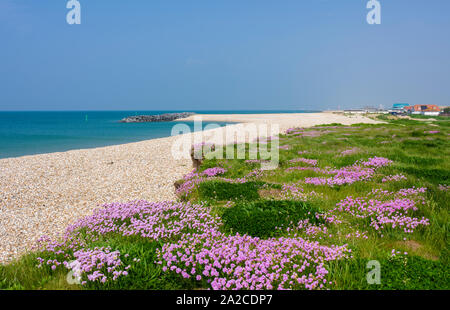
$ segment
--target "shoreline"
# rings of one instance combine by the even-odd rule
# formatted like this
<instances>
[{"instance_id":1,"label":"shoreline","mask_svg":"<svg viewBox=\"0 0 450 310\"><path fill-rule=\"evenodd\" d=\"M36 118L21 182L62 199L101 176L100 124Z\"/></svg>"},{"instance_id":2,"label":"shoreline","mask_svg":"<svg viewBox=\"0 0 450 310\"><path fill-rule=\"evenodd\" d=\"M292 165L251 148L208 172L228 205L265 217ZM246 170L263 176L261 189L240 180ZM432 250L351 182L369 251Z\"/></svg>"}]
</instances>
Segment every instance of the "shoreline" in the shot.
<instances>
[{"instance_id":1,"label":"shoreline","mask_svg":"<svg viewBox=\"0 0 450 310\"><path fill-rule=\"evenodd\" d=\"M185 122L186 121L193 122L196 117L201 117L203 122L215 122L226 123L228 124L222 125L222 127L244 123L273 123L275 122L282 123L279 129L291 126L294 127L298 125L299 121L306 121L305 127L308 127L324 123L316 120L325 114L342 115L336 111L323 111L321 112L298 112L276 113L261 113L253 114L249 113L229 114L195 114L191 116L165 122L169 123ZM7 157L0 157L0 160L13 159L25 157L37 156L83 150L92 150L96 149L142 142L147 141L151 141L161 139L169 138L172 136L165 136L161 137L157 137L141 140L95 146L69 149L64 150L38 153ZM340 120L351 119L359 115L347 115L344 117L340 117ZM358 117L365 122L370 119L362 116ZM354 121L349 122L342 122L343 125L354 123Z\"/></svg>"},{"instance_id":2,"label":"shoreline","mask_svg":"<svg viewBox=\"0 0 450 310\"><path fill-rule=\"evenodd\" d=\"M209 131L200 131L178 136L166 137L101 147L32 155L0 159L0 262L6 263L29 251L39 237L46 235L54 238L60 236L68 225L80 218L90 214L99 206L105 203L139 200L160 201L176 199L173 183L192 170L192 163L190 159L175 159L170 152L176 138L191 138L215 131L223 132L224 128L244 123L255 123L278 124L281 133L292 127L309 127L321 124L340 123L347 125L358 123L381 123L362 116L347 116L323 112L317 113L256 114L197 114L181 121L200 116L203 121L222 121L235 123Z\"/></svg>"}]
</instances>

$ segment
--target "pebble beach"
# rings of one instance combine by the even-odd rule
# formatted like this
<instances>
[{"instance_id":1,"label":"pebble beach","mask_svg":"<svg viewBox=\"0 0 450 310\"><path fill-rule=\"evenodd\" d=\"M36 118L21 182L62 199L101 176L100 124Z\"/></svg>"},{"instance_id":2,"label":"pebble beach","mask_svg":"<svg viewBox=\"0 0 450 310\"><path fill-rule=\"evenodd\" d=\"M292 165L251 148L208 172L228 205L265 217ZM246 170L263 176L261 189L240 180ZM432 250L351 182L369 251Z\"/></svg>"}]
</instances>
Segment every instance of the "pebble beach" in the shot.
<instances>
[{"instance_id":1,"label":"pebble beach","mask_svg":"<svg viewBox=\"0 0 450 310\"><path fill-rule=\"evenodd\" d=\"M91 214L93 210L105 203L114 202L125 202L135 200L162 201L176 199L173 183L192 170L192 163L189 157L177 159L172 156L172 147L178 136L170 137L105 147L69 151L12 158L0 159L0 263L7 263L32 249L39 237L46 235L54 238L62 234L67 226L81 217ZM259 123L278 124L281 133L292 127L309 127L320 124L339 123L346 125L358 123L380 123L360 115L346 116L342 114L328 113L317 113L205 115L189 116L186 120L202 117L202 121L209 121L243 123ZM222 132L226 126L212 130ZM201 135L202 131L188 135Z\"/></svg>"}]
</instances>

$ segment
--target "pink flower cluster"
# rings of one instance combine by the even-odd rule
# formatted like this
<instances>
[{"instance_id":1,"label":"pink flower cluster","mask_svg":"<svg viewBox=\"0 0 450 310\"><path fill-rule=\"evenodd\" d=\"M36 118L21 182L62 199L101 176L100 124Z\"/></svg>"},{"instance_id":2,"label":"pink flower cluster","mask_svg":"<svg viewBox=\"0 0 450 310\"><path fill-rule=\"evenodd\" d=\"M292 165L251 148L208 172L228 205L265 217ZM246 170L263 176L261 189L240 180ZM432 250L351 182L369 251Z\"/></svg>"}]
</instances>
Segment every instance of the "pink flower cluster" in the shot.
<instances>
[{"instance_id":1,"label":"pink flower cluster","mask_svg":"<svg viewBox=\"0 0 450 310\"><path fill-rule=\"evenodd\" d=\"M50 260L46 263L54 270L60 265L64 265L67 269L73 269L71 261L77 261L79 265L80 275L85 276L87 281L99 281L103 283L110 279L115 280L121 276L126 276L131 265L125 266L121 260L119 251L113 251L109 248L97 248L91 249L86 247L87 241L96 241L101 236L114 233L124 236L136 235L141 237L164 242L184 234L199 233L217 228L220 224L220 218L212 215L202 204L193 205L189 203L163 202L154 203L143 201L137 201L128 203L115 203L106 205L102 208L97 210L90 216L81 219L67 228L62 242L58 242L46 237L39 238L38 249L55 256L55 260ZM39 268L44 262L42 258L38 258ZM139 262L138 258L132 261ZM128 253L123 256L128 258ZM81 283L86 285L86 280Z\"/></svg>"},{"instance_id":2,"label":"pink flower cluster","mask_svg":"<svg viewBox=\"0 0 450 310\"><path fill-rule=\"evenodd\" d=\"M103 235L107 233L118 233L124 236L128 236L135 235L150 239L163 241L179 235L185 232L206 230L217 225L219 217L211 216L205 207L201 204L196 204L166 201L167 202L161 202L134 201L129 203L114 203L105 205L102 209L97 209L92 216L87 217L80 220L68 228L68 231L74 231L83 228L87 231L89 235ZM127 222L126 226L124 223L125 219Z\"/></svg>"},{"instance_id":3,"label":"pink flower cluster","mask_svg":"<svg viewBox=\"0 0 450 310\"><path fill-rule=\"evenodd\" d=\"M253 178L262 177L264 174L264 170L260 169L255 169L251 171L246 175L245 174L244 178Z\"/></svg>"},{"instance_id":4,"label":"pink flower cluster","mask_svg":"<svg viewBox=\"0 0 450 310\"><path fill-rule=\"evenodd\" d=\"M334 132L332 131L327 131L329 130L321 131L316 131L312 130L310 131L306 131L301 133L301 136L306 137L318 137L322 135L322 134Z\"/></svg>"},{"instance_id":5,"label":"pink flower cluster","mask_svg":"<svg viewBox=\"0 0 450 310\"><path fill-rule=\"evenodd\" d=\"M309 177L305 178L305 183L309 184L318 185L322 185L333 186L338 185L351 184L358 181L363 181L371 179L375 172L375 169L391 164L392 162L391 160L381 157L374 157L369 159L366 161L358 161L351 166L342 167L341 169L328 170L327 174L336 174L332 177Z\"/></svg>"},{"instance_id":6,"label":"pink flower cluster","mask_svg":"<svg viewBox=\"0 0 450 310\"><path fill-rule=\"evenodd\" d=\"M338 246L325 246L299 238L275 238L264 240L254 237L237 235L226 235L220 231L222 224L219 217L211 214L208 208L201 204L166 202L153 203L144 201L136 201L128 203L113 203L95 211L93 215L81 219L67 229L63 242L59 243L46 238L42 239L41 249L58 257L64 257L64 262L59 259L49 261L56 266L63 263L69 269L74 268L69 261L76 260L79 264L79 275L85 279L84 284L88 281L97 281L104 283L110 279L115 280L119 277L128 275L128 269L132 267L123 263L119 251L113 251L109 248L97 248L91 249L86 247L87 241L95 241L102 236L114 233L123 236L133 235L152 240L157 240L164 243L162 249L158 251L158 264L162 264L164 272L175 272L186 278L193 278L199 281L204 280L214 289L287 289L304 288L309 289L322 288L332 283L326 280L328 272L325 266L327 261L349 258L350 252L346 245Z\"/></svg>"},{"instance_id":7,"label":"pink flower cluster","mask_svg":"<svg viewBox=\"0 0 450 310\"><path fill-rule=\"evenodd\" d=\"M382 181L383 183L391 181L397 182L398 181L404 180L408 179L402 174L398 174L396 175L391 175L383 177Z\"/></svg>"},{"instance_id":8,"label":"pink flower cluster","mask_svg":"<svg viewBox=\"0 0 450 310\"><path fill-rule=\"evenodd\" d=\"M358 230L355 231L344 236L348 239L366 239L366 240L368 239L367 232L361 232Z\"/></svg>"},{"instance_id":9,"label":"pink flower cluster","mask_svg":"<svg viewBox=\"0 0 450 310\"><path fill-rule=\"evenodd\" d=\"M301 231L309 237L315 238L318 237L318 239L322 239L322 237L327 237L331 238L334 236L328 232L328 228L325 224L321 224L315 225L310 223L308 218L304 220L302 220L297 223L297 230Z\"/></svg>"},{"instance_id":10,"label":"pink flower cluster","mask_svg":"<svg viewBox=\"0 0 450 310\"><path fill-rule=\"evenodd\" d=\"M47 252L54 254L56 258L52 260L47 260L46 264L51 265L51 269L55 271L58 266L62 265L66 268L73 271L74 277L80 281L80 284L84 285L89 281L99 281L103 284L109 280L115 280L121 276L127 276L130 265L125 267L121 260L119 251L113 251L108 247L96 247L93 249L84 249L80 246L83 244L70 238L66 239L64 243L59 243L52 241L47 237L43 237L39 239L40 246L44 248ZM37 259L39 263L36 267L41 268L44 262L43 258L39 257ZM84 274L88 281L81 281ZM63 248L67 246L70 250L66 252ZM125 253L125 258L129 255ZM73 255L69 254L72 250Z\"/></svg>"},{"instance_id":11,"label":"pink flower cluster","mask_svg":"<svg viewBox=\"0 0 450 310\"><path fill-rule=\"evenodd\" d=\"M300 128L290 128L286 130L286 134L289 135L293 135L300 134L302 133L304 129Z\"/></svg>"},{"instance_id":12,"label":"pink flower cluster","mask_svg":"<svg viewBox=\"0 0 450 310\"><path fill-rule=\"evenodd\" d=\"M306 201L312 198L315 198L320 197L322 196L314 191L306 192L305 193L302 187L301 187L297 184L283 184L281 193L282 193L281 197L284 199L289 200L295 200Z\"/></svg>"},{"instance_id":13,"label":"pink flower cluster","mask_svg":"<svg viewBox=\"0 0 450 310\"><path fill-rule=\"evenodd\" d=\"M333 133L337 131L333 130L328 130L330 129L334 129L339 128L335 126L316 126L318 127L314 127L314 129L320 129L318 130L306 130L302 128L290 128L286 131L286 135L295 136L295 135L299 135L303 137L317 137L322 135L323 134ZM348 129L349 127L338 127L344 129ZM346 135L351 135L349 134L343 134ZM321 129L326 129L324 130L319 130Z\"/></svg>"},{"instance_id":14,"label":"pink flower cluster","mask_svg":"<svg viewBox=\"0 0 450 310\"><path fill-rule=\"evenodd\" d=\"M111 248L107 247L97 247L93 249L81 249L73 253L74 257L78 263L79 268L77 271L79 276L86 274L88 280L93 282L97 280L104 284L109 278L115 280L121 276L129 275L127 270L132 266L129 265L122 269L123 264L120 258L120 251L111 251ZM66 262L63 263L69 270L74 268ZM106 269L106 272L103 270Z\"/></svg>"},{"instance_id":15,"label":"pink flower cluster","mask_svg":"<svg viewBox=\"0 0 450 310\"><path fill-rule=\"evenodd\" d=\"M393 163L394 162L386 158L380 157L372 157L374 158L370 158L366 161L362 161L360 164L367 167L373 167L378 168L382 167L387 166Z\"/></svg>"},{"instance_id":16,"label":"pink flower cluster","mask_svg":"<svg viewBox=\"0 0 450 310\"><path fill-rule=\"evenodd\" d=\"M357 153L360 150L357 148L352 148L345 150L340 153L341 156L345 156Z\"/></svg>"},{"instance_id":17,"label":"pink flower cluster","mask_svg":"<svg viewBox=\"0 0 450 310\"><path fill-rule=\"evenodd\" d=\"M396 192L392 192L387 190L377 189L372 189L372 191L367 194L367 198L374 199L384 199L387 197L399 197L399 198L403 197L416 196L416 200L421 200L423 204L425 203L423 197L418 194L425 193L427 189L423 187L417 188L414 185L412 188L400 189L400 190Z\"/></svg>"},{"instance_id":18,"label":"pink flower cluster","mask_svg":"<svg viewBox=\"0 0 450 310\"><path fill-rule=\"evenodd\" d=\"M316 166L318 162L318 161L314 159L300 158L296 158L288 161L290 162L288 163L295 163L302 162L312 166Z\"/></svg>"},{"instance_id":19,"label":"pink flower cluster","mask_svg":"<svg viewBox=\"0 0 450 310\"><path fill-rule=\"evenodd\" d=\"M309 177L305 178L304 182L308 184L319 185L324 185L333 186L338 185L351 184L358 181L362 181L367 180L371 178L375 172L373 168L363 168L357 165L345 167L332 171L336 174L332 177L324 178L326 177Z\"/></svg>"},{"instance_id":20,"label":"pink flower cluster","mask_svg":"<svg viewBox=\"0 0 450 310\"><path fill-rule=\"evenodd\" d=\"M331 174L335 173L332 171L326 170L328 169L324 169L317 167L312 167L296 166L292 166L294 167L289 167L284 170L287 172L298 170L302 171L305 170L310 170L314 171L318 173L327 174Z\"/></svg>"},{"instance_id":21,"label":"pink flower cluster","mask_svg":"<svg viewBox=\"0 0 450 310\"><path fill-rule=\"evenodd\" d=\"M182 183L175 191L175 193L179 196L183 197L187 197L194 189L196 185L206 180L206 178L202 177L197 173L194 172L187 175L185 175L185 182Z\"/></svg>"},{"instance_id":22,"label":"pink flower cluster","mask_svg":"<svg viewBox=\"0 0 450 310\"><path fill-rule=\"evenodd\" d=\"M396 193L391 192L389 193L388 191L388 195L391 195L396 194L396 195L405 197L408 196L417 195L421 193L425 193L427 189L424 187L416 188L414 185L412 188L402 189L400 190ZM385 193L386 195L386 192Z\"/></svg>"},{"instance_id":23,"label":"pink flower cluster","mask_svg":"<svg viewBox=\"0 0 450 310\"><path fill-rule=\"evenodd\" d=\"M336 208L330 211L329 214L336 212L344 212L356 217L370 220L370 226L374 228L375 230L380 231L389 227L393 229L397 227L402 228L405 233L412 233L417 226L422 225L429 225L429 220L423 217L422 218L412 217L411 213L418 210L416 206L417 202L410 198L399 198L394 196L393 199L385 201L371 198L369 193L368 197L360 197L358 198L348 197L338 203ZM412 188L397 192L395 196L405 196L405 193L412 193L408 195L413 195L419 193L418 189ZM376 192L376 194L380 194L380 192Z\"/></svg>"},{"instance_id":24,"label":"pink flower cluster","mask_svg":"<svg viewBox=\"0 0 450 310\"><path fill-rule=\"evenodd\" d=\"M203 172L198 174L195 170L184 176L185 181L175 191L178 196L185 197L190 194L197 185L205 181L212 180L220 180L225 182L234 183L238 183L242 184L247 182L255 178L261 177L265 174L270 173L266 170L263 170L258 168L251 171L248 174L241 178L230 178L218 177L217 175L221 174L226 172L226 169L218 167L207 169Z\"/></svg>"},{"instance_id":25,"label":"pink flower cluster","mask_svg":"<svg viewBox=\"0 0 450 310\"><path fill-rule=\"evenodd\" d=\"M200 173L194 169L189 173L184 176L185 183L184 181L175 191L176 194L181 197L186 197L192 192L196 185L205 181L209 179L213 179L217 175L225 173L226 169L219 167L215 167L213 168L209 168L204 171Z\"/></svg>"},{"instance_id":26,"label":"pink flower cluster","mask_svg":"<svg viewBox=\"0 0 450 310\"><path fill-rule=\"evenodd\" d=\"M214 168L209 168L204 170L202 173L204 175L208 177L210 177L215 176L220 174L224 174L227 170L221 167L212 167Z\"/></svg>"},{"instance_id":27,"label":"pink flower cluster","mask_svg":"<svg viewBox=\"0 0 450 310\"><path fill-rule=\"evenodd\" d=\"M439 190L444 191L448 191L450 188L450 186L449 185L445 185L439 184Z\"/></svg>"},{"instance_id":28,"label":"pink flower cluster","mask_svg":"<svg viewBox=\"0 0 450 310\"><path fill-rule=\"evenodd\" d=\"M346 245L329 247L321 245L317 242L310 242L300 238L273 238L265 240L240 234L228 236L217 230L211 230L199 235L185 235L178 242L164 245L158 255L164 271L173 271L187 278L193 278L199 281L204 280L209 283L213 289L309 289L322 288L331 283L326 278L328 272L324 265L328 261L349 258L350 251Z\"/></svg>"}]
</instances>

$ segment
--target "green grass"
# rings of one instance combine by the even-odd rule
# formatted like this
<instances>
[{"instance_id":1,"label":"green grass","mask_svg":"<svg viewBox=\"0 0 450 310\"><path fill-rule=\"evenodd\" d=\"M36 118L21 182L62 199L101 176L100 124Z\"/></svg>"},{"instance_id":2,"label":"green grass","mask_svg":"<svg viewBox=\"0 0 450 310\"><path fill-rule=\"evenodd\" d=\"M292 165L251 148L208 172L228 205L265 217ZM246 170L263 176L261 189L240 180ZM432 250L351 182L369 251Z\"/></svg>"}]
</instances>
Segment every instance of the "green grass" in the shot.
<instances>
[{"instance_id":1,"label":"green grass","mask_svg":"<svg viewBox=\"0 0 450 310\"><path fill-rule=\"evenodd\" d=\"M250 182L242 184L238 184L221 181L207 181L200 184L198 188L199 200L217 200L221 201L228 200L253 200L259 198L258 191L262 184L255 182Z\"/></svg>"},{"instance_id":2,"label":"green grass","mask_svg":"<svg viewBox=\"0 0 450 310\"><path fill-rule=\"evenodd\" d=\"M262 238L274 237L279 234L279 228L286 228L292 223L297 223L301 220L307 219L312 223L324 222L319 220L314 216L320 211L309 203L299 201L281 200L261 200L248 203L243 202L239 203L232 207L227 209L223 212L222 219L226 228L231 232L236 232Z\"/></svg>"},{"instance_id":3,"label":"green grass","mask_svg":"<svg viewBox=\"0 0 450 310\"><path fill-rule=\"evenodd\" d=\"M58 289L59 290L65 290L80 289L80 287L76 285L70 285L66 280L67 272L61 269L54 271L45 265L41 268L37 268L38 264L36 258L43 255L33 254L27 254L21 258L12 262L7 265L0 265L0 289L15 290L33 290L37 289L52 290Z\"/></svg>"},{"instance_id":4,"label":"green grass","mask_svg":"<svg viewBox=\"0 0 450 310\"><path fill-rule=\"evenodd\" d=\"M431 116L423 115L411 114L410 117L414 119L432 119L446 121L450 120L450 117L448 116Z\"/></svg>"},{"instance_id":5,"label":"green grass","mask_svg":"<svg viewBox=\"0 0 450 310\"><path fill-rule=\"evenodd\" d=\"M332 276L331 280L337 287L356 290L364 289L377 290L415 290L419 289L442 290L447 290L450 288L449 275L447 265L439 261L428 260L418 256L407 256L401 255L390 258L380 259L380 279L379 283L373 282L369 283L366 278L368 273L375 268L371 265L368 266L368 260L359 258L348 261L341 261L330 263L329 269Z\"/></svg>"}]
</instances>

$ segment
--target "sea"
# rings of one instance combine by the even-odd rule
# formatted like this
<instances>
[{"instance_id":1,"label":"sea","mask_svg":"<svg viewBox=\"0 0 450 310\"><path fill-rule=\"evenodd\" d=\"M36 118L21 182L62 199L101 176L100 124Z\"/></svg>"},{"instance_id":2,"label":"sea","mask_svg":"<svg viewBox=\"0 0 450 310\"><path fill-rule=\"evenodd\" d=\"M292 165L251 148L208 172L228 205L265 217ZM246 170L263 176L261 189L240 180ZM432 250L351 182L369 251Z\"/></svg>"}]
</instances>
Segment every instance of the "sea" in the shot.
<instances>
[{"instance_id":1,"label":"sea","mask_svg":"<svg viewBox=\"0 0 450 310\"><path fill-rule=\"evenodd\" d=\"M185 111L24 111L0 111L0 158L6 158L79 149L91 148L121 144L171 136L173 126L178 123L186 124L194 131L194 122L188 121L133 123L120 123L119 121L126 117L136 115L153 115L167 113L187 112ZM287 111L280 110L248 111L219 111L187 111L202 114L248 114L271 113L309 113L318 111L291 110ZM226 126L226 122L214 122L221 126ZM203 127L213 122L202 122Z\"/></svg>"}]
</instances>

